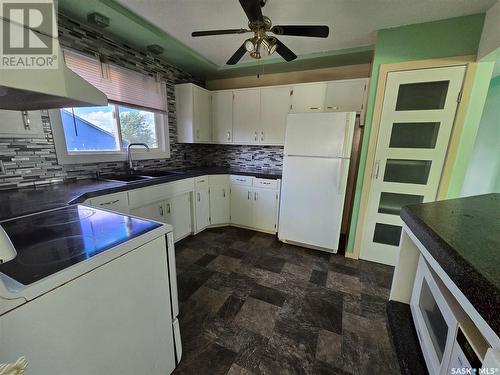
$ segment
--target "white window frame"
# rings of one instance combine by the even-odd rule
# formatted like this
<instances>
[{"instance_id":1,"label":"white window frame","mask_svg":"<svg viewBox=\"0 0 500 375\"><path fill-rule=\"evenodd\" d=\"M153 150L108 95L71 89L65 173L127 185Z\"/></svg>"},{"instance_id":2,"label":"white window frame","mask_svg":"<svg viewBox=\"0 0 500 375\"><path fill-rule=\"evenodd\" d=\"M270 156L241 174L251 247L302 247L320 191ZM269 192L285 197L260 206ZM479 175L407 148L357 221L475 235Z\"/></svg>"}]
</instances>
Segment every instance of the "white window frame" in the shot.
<instances>
[{"instance_id":1,"label":"white window frame","mask_svg":"<svg viewBox=\"0 0 500 375\"><path fill-rule=\"evenodd\" d=\"M103 162L127 161L127 150L123 149L114 151L91 151L69 152L67 149L60 109L49 110L50 123L52 128L57 157L60 164L82 164ZM149 152L144 148L134 147L131 152L134 160L166 159L170 158L170 149L168 119L166 114L149 109L143 109L155 113L155 123L158 148L151 148ZM114 111L118 117L117 111L119 106L130 108L140 109L140 108L125 104L117 103L109 103L115 107ZM118 135L121 141L121 126L117 117Z\"/></svg>"}]
</instances>

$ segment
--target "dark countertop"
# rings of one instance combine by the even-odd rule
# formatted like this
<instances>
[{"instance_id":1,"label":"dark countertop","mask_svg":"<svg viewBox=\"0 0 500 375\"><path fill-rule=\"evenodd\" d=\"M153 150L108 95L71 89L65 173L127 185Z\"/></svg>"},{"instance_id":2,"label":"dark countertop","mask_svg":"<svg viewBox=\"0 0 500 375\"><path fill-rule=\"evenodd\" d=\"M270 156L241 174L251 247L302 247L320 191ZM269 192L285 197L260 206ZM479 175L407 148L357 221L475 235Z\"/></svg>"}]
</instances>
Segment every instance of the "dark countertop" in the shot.
<instances>
[{"instance_id":1,"label":"dark countertop","mask_svg":"<svg viewBox=\"0 0 500 375\"><path fill-rule=\"evenodd\" d=\"M154 185L189 178L206 175L225 174L237 174L262 178L281 179L281 170L241 170L209 167L205 168L178 170L180 174L154 178L131 183L112 182L95 179L88 179L49 185L6 190L0 191L0 221L15 217L60 207L69 204L80 203L92 197Z\"/></svg>"},{"instance_id":2,"label":"dark countertop","mask_svg":"<svg viewBox=\"0 0 500 375\"><path fill-rule=\"evenodd\" d=\"M498 309L500 305L500 194L487 194L478 196L447 200L404 207L401 212L401 217L415 235L495 332L500 337L500 319L498 313Z\"/></svg>"}]
</instances>

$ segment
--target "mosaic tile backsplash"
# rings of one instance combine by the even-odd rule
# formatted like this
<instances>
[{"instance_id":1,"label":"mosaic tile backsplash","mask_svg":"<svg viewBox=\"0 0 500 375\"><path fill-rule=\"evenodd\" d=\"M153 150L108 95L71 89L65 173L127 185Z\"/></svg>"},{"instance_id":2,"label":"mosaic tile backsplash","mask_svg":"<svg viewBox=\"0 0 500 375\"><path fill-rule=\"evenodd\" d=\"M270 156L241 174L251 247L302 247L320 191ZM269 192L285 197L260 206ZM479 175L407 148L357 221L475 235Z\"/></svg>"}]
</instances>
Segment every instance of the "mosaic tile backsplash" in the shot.
<instances>
[{"instance_id":1,"label":"mosaic tile backsplash","mask_svg":"<svg viewBox=\"0 0 500 375\"><path fill-rule=\"evenodd\" d=\"M254 169L281 169L283 160L283 147L181 144L176 142L176 123L174 85L178 83L191 82L204 85L199 79L173 66L163 63L152 55L131 47L96 29L68 18L59 14L59 27L60 41L63 46L91 54L98 53L109 62L153 76L158 74L166 81L167 91L167 102L171 155L170 159L149 160L140 162L141 167L146 169L161 168L180 168L206 166L225 166ZM0 138L0 159L3 163L6 173L0 176L0 189L5 189L62 182L68 180L94 177L97 170L101 173L124 172L126 167L125 162L98 163L71 165L59 165L57 159L48 112L43 112L44 134L39 136L27 138Z\"/></svg>"}]
</instances>

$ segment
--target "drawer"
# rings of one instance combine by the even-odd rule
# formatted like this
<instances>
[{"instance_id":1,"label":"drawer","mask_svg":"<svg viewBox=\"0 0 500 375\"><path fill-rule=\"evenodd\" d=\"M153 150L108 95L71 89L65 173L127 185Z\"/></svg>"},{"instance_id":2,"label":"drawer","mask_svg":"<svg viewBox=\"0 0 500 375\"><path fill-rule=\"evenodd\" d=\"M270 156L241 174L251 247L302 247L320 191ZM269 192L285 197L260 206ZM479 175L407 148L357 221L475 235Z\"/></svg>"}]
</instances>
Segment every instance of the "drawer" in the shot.
<instances>
[{"instance_id":1,"label":"drawer","mask_svg":"<svg viewBox=\"0 0 500 375\"><path fill-rule=\"evenodd\" d=\"M232 175L231 174L230 179L231 184L247 186L252 186L252 181L253 177L249 176L236 175Z\"/></svg>"},{"instance_id":2,"label":"drawer","mask_svg":"<svg viewBox=\"0 0 500 375\"><path fill-rule=\"evenodd\" d=\"M90 205L98 208L102 208L125 213L128 213L128 201L126 192L121 192L97 197L90 199Z\"/></svg>"},{"instance_id":3,"label":"drawer","mask_svg":"<svg viewBox=\"0 0 500 375\"><path fill-rule=\"evenodd\" d=\"M209 185L209 177L207 176L199 176L201 177L196 177L194 180L195 185L195 189L208 187Z\"/></svg>"},{"instance_id":4,"label":"drawer","mask_svg":"<svg viewBox=\"0 0 500 375\"><path fill-rule=\"evenodd\" d=\"M148 187L129 191L129 203L131 208L140 207L146 204L155 202L188 192L194 191L194 178L188 178L186 179L180 180Z\"/></svg>"},{"instance_id":5,"label":"drawer","mask_svg":"<svg viewBox=\"0 0 500 375\"><path fill-rule=\"evenodd\" d=\"M279 180L273 179L268 179L258 178L254 177L253 182L253 186L255 187L273 189L275 190L279 188Z\"/></svg>"}]
</instances>

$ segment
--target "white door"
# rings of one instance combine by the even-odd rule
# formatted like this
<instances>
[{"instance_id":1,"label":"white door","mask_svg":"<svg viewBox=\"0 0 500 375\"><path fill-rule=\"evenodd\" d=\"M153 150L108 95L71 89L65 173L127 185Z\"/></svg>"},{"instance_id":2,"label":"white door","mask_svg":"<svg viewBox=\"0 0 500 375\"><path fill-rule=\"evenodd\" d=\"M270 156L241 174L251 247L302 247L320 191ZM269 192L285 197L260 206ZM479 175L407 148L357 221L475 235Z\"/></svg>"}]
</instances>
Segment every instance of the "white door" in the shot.
<instances>
[{"instance_id":1,"label":"white door","mask_svg":"<svg viewBox=\"0 0 500 375\"><path fill-rule=\"evenodd\" d=\"M388 74L371 182L370 194L363 229L363 238L361 246L361 258L386 264L395 265L397 261L402 224L399 214L402 206L435 200L455 116L459 94L461 90L465 70L464 66L395 72Z\"/></svg>"},{"instance_id":2,"label":"white door","mask_svg":"<svg viewBox=\"0 0 500 375\"><path fill-rule=\"evenodd\" d=\"M326 90L326 83L315 83L309 84L303 84L297 85L293 87L292 104L292 112L320 112L324 111L324 107Z\"/></svg>"},{"instance_id":3,"label":"white door","mask_svg":"<svg viewBox=\"0 0 500 375\"><path fill-rule=\"evenodd\" d=\"M232 224L240 225L248 227L252 227L253 223L253 216L252 209L253 203L252 188L245 186L231 185L231 192L230 207L231 217L230 219Z\"/></svg>"},{"instance_id":4,"label":"white door","mask_svg":"<svg viewBox=\"0 0 500 375\"><path fill-rule=\"evenodd\" d=\"M352 138L355 122L355 113L328 113L291 113L288 116L284 154L296 156L343 157L350 157Z\"/></svg>"},{"instance_id":5,"label":"white door","mask_svg":"<svg viewBox=\"0 0 500 375\"><path fill-rule=\"evenodd\" d=\"M345 184L349 161L349 159L309 157L290 157L286 156L284 162L279 221L278 236L280 240L300 243L336 252L338 248L342 215Z\"/></svg>"},{"instance_id":6,"label":"white door","mask_svg":"<svg viewBox=\"0 0 500 375\"><path fill-rule=\"evenodd\" d=\"M186 193L173 197L165 202L165 213L168 217L167 222L173 226L174 241L177 241L185 237L193 232L193 230L191 200L191 193Z\"/></svg>"},{"instance_id":7,"label":"white door","mask_svg":"<svg viewBox=\"0 0 500 375\"><path fill-rule=\"evenodd\" d=\"M208 187L204 187L206 188L201 188L195 191L195 200L196 222L196 232L199 232L206 228L210 223L210 210L209 195L209 191Z\"/></svg>"},{"instance_id":8,"label":"white door","mask_svg":"<svg viewBox=\"0 0 500 375\"><path fill-rule=\"evenodd\" d=\"M251 144L258 143L259 139L258 136L259 136L258 132L260 128L260 89L250 89L246 90L238 90L234 91L233 111L233 142L241 144Z\"/></svg>"},{"instance_id":9,"label":"white door","mask_svg":"<svg viewBox=\"0 0 500 375\"><path fill-rule=\"evenodd\" d=\"M212 129L213 141L219 143L232 143L233 123L233 91L219 91L212 93Z\"/></svg>"},{"instance_id":10,"label":"white door","mask_svg":"<svg viewBox=\"0 0 500 375\"><path fill-rule=\"evenodd\" d=\"M326 94L325 109L327 111L336 111L351 112L349 111L361 112L364 100L365 91L367 87L368 79L364 78L360 79L342 80L327 82Z\"/></svg>"},{"instance_id":11,"label":"white door","mask_svg":"<svg viewBox=\"0 0 500 375\"><path fill-rule=\"evenodd\" d=\"M209 177L210 191L210 217L212 225L225 224L229 223L230 211L230 206L229 179L227 175L215 175Z\"/></svg>"},{"instance_id":12,"label":"white door","mask_svg":"<svg viewBox=\"0 0 500 375\"><path fill-rule=\"evenodd\" d=\"M278 193L275 191L267 189L257 189L253 188L253 223L254 221L253 227L260 230L267 231L276 232L277 213Z\"/></svg>"},{"instance_id":13,"label":"white door","mask_svg":"<svg viewBox=\"0 0 500 375\"><path fill-rule=\"evenodd\" d=\"M196 86L193 86L193 107L194 115L193 113L194 129L195 135L194 133L195 142L211 142L211 129L210 92Z\"/></svg>"},{"instance_id":14,"label":"white door","mask_svg":"<svg viewBox=\"0 0 500 375\"><path fill-rule=\"evenodd\" d=\"M270 87L261 90L261 128L259 134L260 143L276 145L284 145L287 116L290 111L292 87Z\"/></svg>"},{"instance_id":15,"label":"white door","mask_svg":"<svg viewBox=\"0 0 500 375\"><path fill-rule=\"evenodd\" d=\"M0 135L3 136L20 137L32 135L39 135L43 134L43 125L40 111L30 111L26 112L20 111L0 110Z\"/></svg>"},{"instance_id":16,"label":"white door","mask_svg":"<svg viewBox=\"0 0 500 375\"><path fill-rule=\"evenodd\" d=\"M164 203L162 200L161 202L157 202L140 207L130 210L130 214L136 216L144 218L161 222L165 222L169 223L168 218L164 217L166 213L164 207Z\"/></svg>"}]
</instances>

